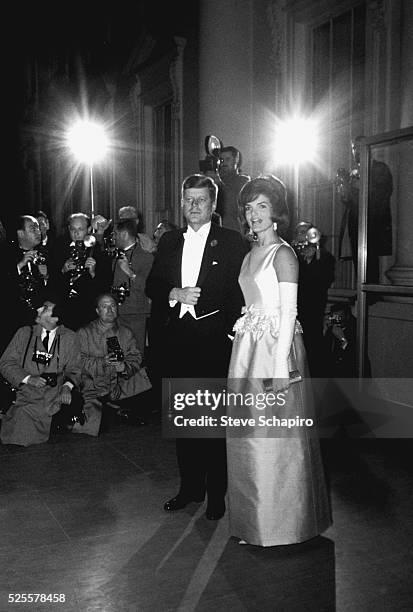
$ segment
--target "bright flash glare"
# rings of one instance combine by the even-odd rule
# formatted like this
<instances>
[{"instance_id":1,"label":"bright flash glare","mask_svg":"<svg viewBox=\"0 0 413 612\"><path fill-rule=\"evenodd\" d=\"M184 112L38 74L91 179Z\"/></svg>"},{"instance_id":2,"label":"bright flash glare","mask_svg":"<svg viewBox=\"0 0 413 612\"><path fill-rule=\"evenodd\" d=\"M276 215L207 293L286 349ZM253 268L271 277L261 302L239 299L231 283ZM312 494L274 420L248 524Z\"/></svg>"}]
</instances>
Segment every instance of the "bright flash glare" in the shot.
<instances>
[{"instance_id":1,"label":"bright flash glare","mask_svg":"<svg viewBox=\"0 0 413 612\"><path fill-rule=\"evenodd\" d=\"M106 153L108 146L108 139L103 128L99 125L95 123L87 121L78 121L67 133L67 143L69 147L78 160L84 163L92 164L100 160Z\"/></svg>"},{"instance_id":2,"label":"bright flash glare","mask_svg":"<svg viewBox=\"0 0 413 612\"><path fill-rule=\"evenodd\" d=\"M306 161L310 161L315 158L317 145L317 139L315 122L307 119L299 119L298 118L288 120L279 124L276 129L275 140L275 158L278 163L283 163L298 164Z\"/></svg>"}]
</instances>

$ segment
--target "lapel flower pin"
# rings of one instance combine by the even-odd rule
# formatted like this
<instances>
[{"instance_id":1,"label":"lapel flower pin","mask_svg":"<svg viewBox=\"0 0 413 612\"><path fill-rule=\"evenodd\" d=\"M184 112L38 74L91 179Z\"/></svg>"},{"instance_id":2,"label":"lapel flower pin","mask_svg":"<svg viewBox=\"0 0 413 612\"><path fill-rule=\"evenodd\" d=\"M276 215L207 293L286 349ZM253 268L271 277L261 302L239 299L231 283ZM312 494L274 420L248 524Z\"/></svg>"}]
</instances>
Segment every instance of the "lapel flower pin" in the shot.
<instances>
[{"instance_id":1,"label":"lapel flower pin","mask_svg":"<svg viewBox=\"0 0 413 612\"><path fill-rule=\"evenodd\" d=\"M213 239L210 244L211 247L216 247L218 243L219 242L215 239Z\"/></svg>"}]
</instances>

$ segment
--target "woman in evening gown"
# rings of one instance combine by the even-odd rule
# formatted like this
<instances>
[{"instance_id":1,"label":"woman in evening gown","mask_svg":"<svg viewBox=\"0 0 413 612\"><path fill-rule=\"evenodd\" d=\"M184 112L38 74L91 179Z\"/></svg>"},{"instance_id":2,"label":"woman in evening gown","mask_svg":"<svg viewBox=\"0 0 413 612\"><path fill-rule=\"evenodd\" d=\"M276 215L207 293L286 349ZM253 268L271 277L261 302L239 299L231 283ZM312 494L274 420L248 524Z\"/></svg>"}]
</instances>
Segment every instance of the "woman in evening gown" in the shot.
<instances>
[{"instance_id":1,"label":"woman in evening gown","mask_svg":"<svg viewBox=\"0 0 413 612\"><path fill-rule=\"evenodd\" d=\"M311 393L301 327L296 320L298 265L294 251L279 235L288 222L285 185L272 175L254 178L244 185L239 196L240 205L254 240L250 251L244 259L239 278L246 305L234 328L235 334L228 377L231 390L254 393L263 392L263 380L268 379L275 394L283 394L285 405L268 409L276 416L314 418ZM227 432L229 518L231 535L241 538L239 542L263 546L283 545L302 542L320 534L332 523L319 445L313 430L305 426L286 431L287 436L276 431L274 427L257 427L245 434ZM300 382L290 383L288 372L299 369L302 378Z\"/></svg>"}]
</instances>

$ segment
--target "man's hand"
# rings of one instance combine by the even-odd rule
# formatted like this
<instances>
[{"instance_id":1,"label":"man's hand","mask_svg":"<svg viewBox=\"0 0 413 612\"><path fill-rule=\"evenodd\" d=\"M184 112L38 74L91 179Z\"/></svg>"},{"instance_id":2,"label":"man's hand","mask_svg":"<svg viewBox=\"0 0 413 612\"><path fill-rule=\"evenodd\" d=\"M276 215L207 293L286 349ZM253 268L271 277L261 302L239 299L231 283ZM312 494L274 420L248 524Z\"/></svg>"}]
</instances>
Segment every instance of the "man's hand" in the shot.
<instances>
[{"instance_id":1,"label":"man's hand","mask_svg":"<svg viewBox=\"0 0 413 612\"><path fill-rule=\"evenodd\" d=\"M40 376L36 375L30 375L28 379L26 384L37 388L41 388L46 386L46 380Z\"/></svg>"},{"instance_id":2,"label":"man's hand","mask_svg":"<svg viewBox=\"0 0 413 612\"><path fill-rule=\"evenodd\" d=\"M91 277L93 278L95 277L96 261L93 257L88 257L85 262L85 267L88 271Z\"/></svg>"},{"instance_id":3,"label":"man's hand","mask_svg":"<svg viewBox=\"0 0 413 612\"><path fill-rule=\"evenodd\" d=\"M154 253L156 250L156 245L154 241L151 237L146 234L142 233L138 233L138 238L141 248L146 251L150 253Z\"/></svg>"},{"instance_id":4,"label":"man's hand","mask_svg":"<svg viewBox=\"0 0 413 612\"><path fill-rule=\"evenodd\" d=\"M37 266L40 273L44 280L47 280L48 278L48 270L46 265L45 264L41 264Z\"/></svg>"},{"instance_id":5,"label":"man's hand","mask_svg":"<svg viewBox=\"0 0 413 612\"><path fill-rule=\"evenodd\" d=\"M62 268L62 274L65 274L70 271L75 269L76 267L76 266L72 259L70 258L67 260L66 260Z\"/></svg>"},{"instance_id":6,"label":"man's hand","mask_svg":"<svg viewBox=\"0 0 413 612\"><path fill-rule=\"evenodd\" d=\"M92 219L91 224L91 226L94 232L98 235L103 235L104 233L109 227L112 221L112 219L108 220L101 215L97 215Z\"/></svg>"},{"instance_id":7,"label":"man's hand","mask_svg":"<svg viewBox=\"0 0 413 612\"><path fill-rule=\"evenodd\" d=\"M108 354L105 358L106 364L110 366L110 367L114 367L117 373L121 373L124 372L126 366L124 361L119 361L114 357Z\"/></svg>"},{"instance_id":8,"label":"man's hand","mask_svg":"<svg viewBox=\"0 0 413 612\"><path fill-rule=\"evenodd\" d=\"M70 404L72 399L70 387L68 385L64 384L62 387L60 395L60 400L61 404Z\"/></svg>"},{"instance_id":9,"label":"man's hand","mask_svg":"<svg viewBox=\"0 0 413 612\"><path fill-rule=\"evenodd\" d=\"M129 277L133 276L133 272L127 259L125 256L122 256L118 258L117 262L121 270Z\"/></svg>"},{"instance_id":10,"label":"man's hand","mask_svg":"<svg viewBox=\"0 0 413 612\"><path fill-rule=\"evenodd\" d=\"M17 265L19 272L20 272L22 268L26 266L27 264L33 260L37 253L35 250L30 250L25 252L23 257L22 259Z\"/></svg>"},{"instance_id":11,"label":"man's hand","mask_svg":"<svg viewBox=\"0 0 413 612\"><path fill-rule=\"evenodd\" d=\"M201 294L201 288L197 287L185 287L183 288L176 288L172 289L169 295L169 300L173 301L177 301L184 304L191 305L196 305Z\"/></svg>"}]
</instances>

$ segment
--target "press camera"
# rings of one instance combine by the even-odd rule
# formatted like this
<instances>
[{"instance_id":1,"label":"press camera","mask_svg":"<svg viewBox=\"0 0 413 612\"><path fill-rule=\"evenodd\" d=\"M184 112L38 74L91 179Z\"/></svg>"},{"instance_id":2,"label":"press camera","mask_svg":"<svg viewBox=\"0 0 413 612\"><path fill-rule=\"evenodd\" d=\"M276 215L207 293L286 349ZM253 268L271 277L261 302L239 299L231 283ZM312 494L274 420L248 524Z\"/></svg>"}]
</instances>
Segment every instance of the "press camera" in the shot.
<instances>
[{"instance_id":1,"label":"press camera","mask_svg":"<svg viewBox=\"0 0 413 612\"><path fill-rule=\"evenodd\" d=\"M116 336L112 336L107 338L107 345L108 355L113 358L116 358L117 361L123 361L124 359L124 354L122 349Z\"/></svg>"},{"instance_id":2,"label":"press camera","mask_svg":"<svg viewBox=\"0 0 413 612\"><path fill-rule=\"evenodd\" d=\"M38 364L45 365L49 365L53 357L53 353L50 353L46 351L39 350L35 350L32 357L32 361Z\"/></svg>"},{"instance_id":3,"label":"press camera","mask_svg":"<svg viewBox=\"0 0 413 612\"><path fill-rule=\"evenodd\" d=\"M41 376L46 382L46 386L54 387L57 386L57 373L42 373Z\"/></svg>"},{"instance_id":4,"label":"press camera","mask_svg":"<svg viewBox=\"0 0 413 612\"><path fill-rule=\"evenodd\" d=\"M36 253L32 260L32 263L36 265L45 265L46 263L46 258L42 252L40 251L36 251Z\"/></svg>"},{"instance_id":5,"label":"press camera","mask_svg":"<svg viewBox=\"0 0 413 612\"><path fill-rule=\"evenodd\" d=\"M70 247L70 257L75 265L75 274L82 274L85 270L85 264L87 259L90 255L91 251L95 244L96 240L94 236L88 236L83 240L79 240L75 241L74 245Z\"/></svg>"},{"instance_id":6,"label":"press camera","mask_svg":"<svg viewBox=\"0 0 413 612\"><path fill-rule=\"evenodd\" d=\"M204 159L199 161L199 168L200 172L204 173L211 172L217 172L219 168L220 162L219 156L223 145L222 141L217 137L213 135L208 135L205 139L205 147L206 155Z\"/></svg>"},{"instance_id":7,"label":"press camera","mask_svg":"<svg viewBox=\"0 0 413 612\"><path fill-rule=\"evenodd\" d=\"M111 289L111 293L115 299L118 305L119 305L123 304L126 299L130 294L130 290L129 289L124 282L122 285L116 286L112 286Z\"/></svg>"}]
</instances>

